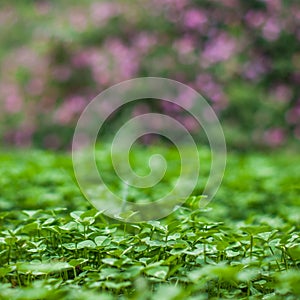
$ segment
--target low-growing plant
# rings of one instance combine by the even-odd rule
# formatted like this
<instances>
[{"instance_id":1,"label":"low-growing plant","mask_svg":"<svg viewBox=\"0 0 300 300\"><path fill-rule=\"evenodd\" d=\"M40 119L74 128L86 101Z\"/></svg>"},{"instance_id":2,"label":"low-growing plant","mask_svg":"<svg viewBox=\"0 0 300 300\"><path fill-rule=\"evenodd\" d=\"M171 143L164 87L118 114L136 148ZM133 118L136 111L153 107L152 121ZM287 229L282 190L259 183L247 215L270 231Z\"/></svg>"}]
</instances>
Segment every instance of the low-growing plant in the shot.
<instances>
[{"instance_id":1,"label":"low-growing plant","mask_svg":"<svg viewBox=\"0 0 300 300\"><path fill-rule=\"evenodd\" d=\"M227 171L222 185L214 201L206 207L201 207L201 181L197 186L193 195L170 215L163 219L133 224L120 222L106 217L103 211L97 211L82 197L72 174L71 158L67 155L56 155L41 151L26 153L1 153L0 180L1 201L0 228L0 299L174 299L299 299L300 233L299 182L300 176L299 155L283 156L280 152L269 155L262 154L229 154ZM137 201L141 194L132 192L131 201ZM165 182L174 178L170 171ZM106 169L108 173L112 171L107 160ZM122 189L121 185L116 184L114 189ZM148 151L139 149L144 156ZM203 170L208 170L205 160ZM200 154L206 156L205 148ZM149 200L154 195L149 191Z\"/></svg>"}]
</instances>

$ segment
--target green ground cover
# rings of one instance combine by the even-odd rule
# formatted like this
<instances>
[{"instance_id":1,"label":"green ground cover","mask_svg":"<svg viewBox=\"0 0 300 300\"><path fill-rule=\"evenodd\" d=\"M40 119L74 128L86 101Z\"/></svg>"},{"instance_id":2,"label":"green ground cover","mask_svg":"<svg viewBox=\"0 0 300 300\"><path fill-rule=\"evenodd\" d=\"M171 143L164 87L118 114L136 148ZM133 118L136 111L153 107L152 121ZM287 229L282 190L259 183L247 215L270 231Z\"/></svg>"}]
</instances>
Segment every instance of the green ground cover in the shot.
<instances>
[{"instance_id":1,"label":"green ground cover","mask_svg":"<svg viewBox=\"0 0 300 300\"><path fill-rule=\"evenodd\" d=\"M74 178L70 155L31 150L20 152L1 152L0 160L0 299L196 299L299 299L300 295L300 231L300 155L292 152L257 153L247 154L229 153L227 168L222 185L213 201L203 209L198 208L200 197L192 197L180 208L163 220L132 224L125 224L108 218L94 209L81 195ZM142 167L146 150L140 150L134 160L136 168ZM101 162L107 175L111 173L111 166L103 151ZM167 188L169 182L176 174L176 168L169 172L161 189ZM141 194L132 192L130 201L137 201ZM158 192L154 189L148 191L149 199ZM164 150L167 157L177 156L171 151ZM195 190L195 196L200 195L201 183ZM202 157L207 157L208 151L200 150ZM209 170L204 159L203 166L204 173ZM116 184L115 189L122 188Z\"/></svg>"}]
</instances>

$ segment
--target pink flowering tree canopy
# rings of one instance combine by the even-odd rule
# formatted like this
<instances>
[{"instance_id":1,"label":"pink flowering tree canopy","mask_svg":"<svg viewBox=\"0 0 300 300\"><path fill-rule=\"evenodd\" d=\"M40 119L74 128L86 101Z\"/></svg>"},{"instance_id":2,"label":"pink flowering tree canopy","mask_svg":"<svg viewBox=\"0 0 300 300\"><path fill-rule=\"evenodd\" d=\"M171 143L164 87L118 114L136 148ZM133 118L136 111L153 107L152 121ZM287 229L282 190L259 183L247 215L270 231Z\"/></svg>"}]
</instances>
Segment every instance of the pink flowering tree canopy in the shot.
<instances>
[{"instance_id":1,"label":"pink flowering tree canopy","mask_svg":"<svg viewBox=\"0 0 300 300\"><path fill-rule=\"evenodd\" d=\"M297 1L269 0L254 0L248 1L236 0L202 1L173 0L127 1L89 1L71 3L73 4L47 1L31 2L15 5L11 2L4 3L0 12L1 35L0 72L0 107L1 121L0 132L2 143L25 146L32 145L43 147L62 148L69 147L75 124L84 107L100 92L114 84L129 79L142 76L158 76L170 78L189 85L205 97L217 113L224 127L228 143L241 148L257 145L277 147L300 139L300 5ZM190 130L197 128L190 117L183 114L175 107L163 104L152 107L144 103L144 110L158 110L181 119ZM190 101L183 94L180 101ZM140 110L133 108L131 113L135 114Z\"/></svg>"}]
</instances>

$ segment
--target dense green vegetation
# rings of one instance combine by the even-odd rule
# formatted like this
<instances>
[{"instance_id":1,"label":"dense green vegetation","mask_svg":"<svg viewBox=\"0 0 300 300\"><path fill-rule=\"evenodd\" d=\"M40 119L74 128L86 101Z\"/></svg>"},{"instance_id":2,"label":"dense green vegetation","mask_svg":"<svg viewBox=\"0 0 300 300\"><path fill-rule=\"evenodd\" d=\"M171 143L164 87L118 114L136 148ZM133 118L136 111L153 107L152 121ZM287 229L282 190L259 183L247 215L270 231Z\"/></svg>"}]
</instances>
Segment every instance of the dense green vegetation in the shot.
<instances>
[{"instance_id":1,"label":"dense green vegetation","mask_svg":"<svg viewBox=\"0 0 300 300\"><path fill-rule=\"evenodd\" d=\"M184 299L300 299L300 243L300 206L300 173L299 154L278 152L271 154L262 153L244 154L231 153L228 157L228 164L223 183L215 199L205 208L199 209L201 185L196 189L195 197L190 197L183 206L163 220L132 224L128 224L107 218L104 214L95 210L82 196L76 184L72 169L71 156L31 150L30 152L1 152L0 157L0 299ZM107 163L106 170L110 169L109 160L102 159L102 164ZM200 151L205 158L206 150ZM134 159L135 164L139 164L139 159ZM172 171L166 179L172 178Z\"/></svg>"}]
</instances>

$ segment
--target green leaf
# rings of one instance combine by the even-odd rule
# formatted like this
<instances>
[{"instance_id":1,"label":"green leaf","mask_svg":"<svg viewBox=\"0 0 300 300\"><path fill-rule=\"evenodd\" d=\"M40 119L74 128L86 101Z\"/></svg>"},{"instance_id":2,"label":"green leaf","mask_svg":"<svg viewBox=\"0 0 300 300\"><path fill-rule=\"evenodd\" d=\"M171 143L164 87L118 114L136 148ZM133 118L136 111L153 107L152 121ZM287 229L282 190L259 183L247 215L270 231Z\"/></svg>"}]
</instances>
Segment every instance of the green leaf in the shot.
<instances>
[{"instance_id":1,"label":"green leaf","mask_svg":"<svg viewBox=\"0 0 300 300\"><path fill-rule=\"evenodd\" d=\"M150 276L156 277L157 278L165 280L164 279L166 278L169 271L169 267L167 266L154 266L152 267L148 267L145 271L146 274Z\"/></svg>"},{"instance_id":2,"label":"green leaf","mask_svg":"<svg viewBox=\"0 0 300 300\"><path fill-rule=\"evenodd\" d=\"M110 239L106 236L96 236L95 239L94 239L97 246L101 246L103 247L107 246L111 244L111 239Z\"/></svg>"},{"instance_id":3,"label":"green leaf","mask_svg":"<svg viewBox=\"0 0 300 300\"><path fill-rule=\"evenodd\" d=\"M292 247L288 248L288 250L287 251L290 256L293 260L300 260L300 245L295 245Z\"/></svg>"},{"instance_id":4,"label":"green leaf","mask_svg":"<svg viewBox=\"0 0 300 300\"><path fill-rule=\"evenodd\" d=\"M85 248L92 249L96 248L97 245L91 240L84 240L86 241L79 242L77 245L77 249L81 249Z\"/></svg>"}]
</instances>

